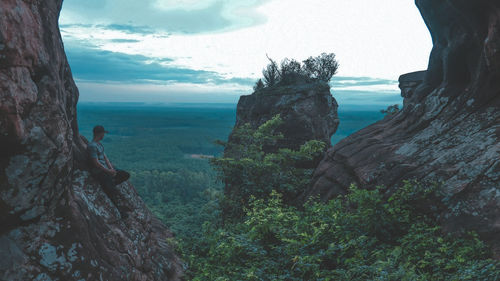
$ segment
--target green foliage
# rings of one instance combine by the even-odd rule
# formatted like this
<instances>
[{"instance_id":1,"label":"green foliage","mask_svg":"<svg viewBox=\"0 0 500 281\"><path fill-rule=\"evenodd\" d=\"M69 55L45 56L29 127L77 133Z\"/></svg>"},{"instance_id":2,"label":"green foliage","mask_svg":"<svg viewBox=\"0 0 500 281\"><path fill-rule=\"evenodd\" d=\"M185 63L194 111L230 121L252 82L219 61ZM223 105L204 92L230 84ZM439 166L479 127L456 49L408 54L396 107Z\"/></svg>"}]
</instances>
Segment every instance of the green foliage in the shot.
<instances>
[{"instance_id":1,"label":"green foliage","mask_svg":"<svg viewBox=\"0 0 500 281\"><path fill-rule=\"evenodd\" d=\"M236 128L233 134L234 141L226 144L226 152L224 157L211 159L211 162L218 173L220 178L225 184L225 197L223 203L223 207L225 218L240 218L243 214L243 209L248 203L250 196L265 198L272 190L276 190L284 195L288 203L295 198L304 186L308 186L312 173L312 168L307 168L307 164L324 151L325 144L314 140L306 142L299 150L282 149L272 152L265 152L271 150L265 148L275 146L277 141L283 138L282 134L275 132L282 123L281 117L277 115L256 129L252 129L249 124Z\"/></svg>"},{"instance_id":2,"label":"green foliage","mask_svg":"<svg viewBox=\"0 0 500 281\"><path fill-rule=\"evenodd\" d=\"M323 53L316 57L310 57L301 63L293 59L286 58L282 60L280 65L275 61L268 57L270 62L263 70L264 83L260 85L259 80L254 88L255 91L262 89L265 87L272 87L276 85L290 85L300 83L323 82L327 84L337 72L339 66L334 53Z\"/></svg>"},{"instance_id":3,"label":"green foliage","mask_svg":"<svg viewBox=\"0 0 500 281\"><path fill-rule=\"evenodd\" d=\"M301 211L284 203L282 195L273 190L267 199L252 198L244 221L222 227L216 227L208 223L204 225L204 238L198 249L200 254L188 256L189 270L192 280L464 280L498 280L500 276L500 264L488 258L487 248L472 232L460 238L443 234L434 219L416 210L412 204L429 196L432 192L419 192L423 187L414 183L407 182L386 201L381 188L374 190L364 190L352 185L349 194L326 203L308 202Z\"/></svg>"},{"instance_id":4,"label":"green foliage","mask_svg":"<svg viewBox=\"0 0 500 281\"><path fill-rule=\"evenodd\" d=\"M297 151L282 150L266 153L266 146L275 144L281 137L275 130L280 122L278 117L257 130L242 130L240 137L242 144L225 148L236 156L219 158L222 164L214 171L206 160L188 158L189 154L219 154L223 149L212 145L212 139L226 139L234 122L234 109L228 110L166 108L104 107L79 105L79 127L85 135L90 135L92 127L97 123L101 123L112 132L105 139L106 152L114 164L131 172L131 180L149 207L177 236L166 241L177 249L188 266L187 277L191 280L450 280L500 280L500 264L488 258L488 250L473 232L458 238L443 234L432 214L437 212L431 204L436 189L408 182L386 199L387 189L365 190L352 186L348 195L323 203L312 200L304 206L290 206L288 191L304 189L310 177L310 170L300 168L299 164L320 152L321 143L313 142ZM238 180L245 179L243 192L247 202L241 210L241 219L223 225L221 219L221 207L226 200L221 192L222 186L215 182L216 175L222 171L230 173L229 183L239 188ZM365 126L358 123L365 119L352 115L345 118L352 131ZM278 173L275 180L271 171Z\"/></svg>"},{"instance_id":5,"label":"green foliage","mask_svg":"<svg viewBox=\"0 0 500 281\"><path fill-rule=\"evenodd\" d=\"M254 92L258 91L264 88L265 86L262 80L263 79L259 79L256 83L253 88Z\"/></svg>"},{"instance_id":6,"label":"green foliage","mask_svg":"<svg viewBox=\"0 0 500 281\"><path fill-rule=\"evenodd\" d=\"M310 77L301 64L301 63L293 59L286 58L281 62L280 71L280 83L283 85L290 85L295 83L306 82L310 80Z\"/></svg>"},{"instance_id":7,"label":"green foliage","mask_svg":"<svg viewBox=\"0 0 500 281\"><path fill-rule=\"evenodd\" d=\"M222 185L216 181L217 174L206 159L191 158L191 154L219 155L223 149L212 142L217 139L227 138L234 124L235 108L222 105L198 107L173 107L94 104L79 104L79 128L84 135L91 136L93 125L102 123L110 132L103 140L106 153L115 166L131 172L130 181L153 213L160 218L175 235L180 242L187 244L201 234L203 222L209 220L213 222L220 216L219 202L221 195Z\"/></svg>"},{"instance_id":8,"label":"green foliage","mask_svg":"<svg viewBox=\"0 0 500 281\"><path fill-rule=\"evenodd\" d=\"M221 187L215 184L215 172L208 167L205 171L196 171L185 169L181 169L177 171L131 171L131 179L138 192L151 210L157 216L177 235L184 237L189 237L201 233L201 225L200 221L211 220L213 216L217 216L219 212L218 206L215 202L219 200Z\"/></svg>"},{"instance_id":9,"label":"green foliage","mask_svg":"<svg viewBox=\"0 0 500 281\"><path fill-rule=\"evenodd\" d=\"M303 67L306 74L312 79L316 79L316 80L328 82L337 72L339 65L335 58L335 53L323 53L319 56L315 57L310 57L302 63L305 65Z\"/></svg>"},{"instance_id":10,"label":"green foliage","mask_svg":"<svg viewBox=\"0 0 500 281\"><path fill-rule=\"evenodd\" d=\"M279 68L276 62L270 58L268 56L268 59L270 62L262 72L263 74L264 82L267 87L271 87L275 85L279 82Z\"/></svg>"}]
</instances>

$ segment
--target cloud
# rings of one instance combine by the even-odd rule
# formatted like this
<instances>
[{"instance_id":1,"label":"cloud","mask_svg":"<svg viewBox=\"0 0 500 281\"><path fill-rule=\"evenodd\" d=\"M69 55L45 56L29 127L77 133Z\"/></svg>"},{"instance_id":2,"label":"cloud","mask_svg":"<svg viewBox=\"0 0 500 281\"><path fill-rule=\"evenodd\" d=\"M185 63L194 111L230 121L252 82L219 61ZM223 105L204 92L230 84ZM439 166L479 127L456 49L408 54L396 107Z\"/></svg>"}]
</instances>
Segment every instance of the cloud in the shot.
<instances>
[{"instance_id":1,"label":"cloud","mask_svg":"<svg viewBox=\"0 0 500 281\"><path fill-rule=\"evenodd\" d=\"M138 102L142 101L155 102L236 102L239 96L251 93L255 78L239 77L226 77L222 74L215 71L199 70L172 65L173 60L169 58L156 58L140 55L133 55L117 52L102 50L85 42L69 39L65 41L68 59L81 93L81 101L121 101ZM342 107L362 104L376 108L384 108L388 105L402 102L396 81L366 77L349 77L335 76L331 84L333 95ZM125 43L129 39L122 39Z\"/></svg>"},{"instance_id":2,"label":"cloud","mask_svg":"<svg viewBox=\"0 0 500 281\"><path fill-rule=\"evenodd\" d=\"M291 0L80 0L65 0L60 19L65 43L67 38L81 39L85 37L97 48L110 51L154 57L168 57L174 59L176 65L192 69L202 69L239 77L251 76L255 78L266 64L266 54L277 60L287 57L299 60L325 52L335 52L341 64L339 75L348 76L364 76L397 79L398 75L426 67L432 42L427 29L413 2L396 0L373 1L359 0L346 1L336 0L329 1L321 0L301 1ZM411 29L411 35L402 40L393 40L406 33Z\"/></svg>"},{"instance_id":3,"label":"cloud","mask_svg":"<svg viewBox=\"0 0 500 281\"><path fill-rule=\"evenodd\" d=\"M165 85L155 84L133 83L129 84L113 82L98 82L80 81L77 82L80 92L79 102L131 102L154 103L229 103L236 104L240 95L248 94L248 91L237 84L227 84L222 87L218 85L208 83L208 84L174 83Z\"/></svg>"},{"instance_id":4,"label":"cloud","mask_svg":"<svg viewBox=\"0 0 500 281\"><path fill-rule=\"evenodd\" d=\"M115 43L138 43L142 41L135 39L134 39L110 39L110 42Z\"/></svg>"},{"instance_id":5,"label":"cloud","mask_svg":"<svg viewBox=\"0 0 500 281\"><path fill-rule=\"evenodd\" d=\"M119 31L125 34L143 35L147 35L155 33L155 30L150 27L146 26L139 26L128 24L93 24L71 23L62 23L59 25L61 30L69 30L74 31L79 29L82 30L103 29L108 30Z\"/></svg>"},{"instance_id":6,"label":"cloud","mask_svg":"<svg viewBox=\"0 0 500 281\"><path fill-rule=\"evenodd\" d=\"M338 77L334 76L332 82L337 85L342 86L356 85L359 86L368 86L384 84L397 84L398 82L394 80L365 77L350 77L342 76Z\"/></svg>"},{"instance_id":7,"label":"cloud","mask_svg":"<svg viewBox=\"0 0 500 281\"><path fill-rule=\"evenodd\" d=\"M66 48L67 56L76 79L91 81L113 81L135 83L187 83L202 84L206 83L221 84L237 84L249 88L255 83L256 79L249 77L231 77L227 78L222 74L215 71L198 70L177 66L170 64L176 60L168 58L156 58L139 55L134 55L103 50L68 40ZM331 83L333 92L340 91L375 92L387 92L391 93L398 92L398 82L393 80L372 78L368 77L350 77L334 76ZM135 39L111 39L112 42L122 43L135 42Z\"/></svg>"},{"instance_id":8,"label":"cloud","mask_svg":"<svg viewBox=\"0 0 500 281\"><path fill-rule=\"evenodd\" d=\"M402 104L403 100L398 85L398 81L393 80L367 77L334 76L331 82L333 96L335 97L339 105L339 110L377 110L384 109L389 105L398 104Z\"/></svg>"},{"instance_id":9,"label":"cloud","mask_svg":"<svg viewBox=\"0 0 500 281\"><path fill-rule=\"evenodd\" d=\"M254 83L253 79L245 78L234 78L226 79L216 72L183 68L168 65L172 60L167 58L163 59L156 59L140 55L131 55L115 52L101 50L83 46L71 45L66 51L71 68L76 80L108 82L137 83L167 84L180 83L203 84L237 84L243 87L249 88Z\"/></svg>"},{"instance_id":10,"label":"cloud","mask_svg":"<svg viewBox=\"0 0 500 281\"><path fill-rule=\"evenodd\" d=\"M173 33L205 33L239 29L260 24L266 21L264 17L255 10L268 0L240 0L236 1L230 0L144 0L140 1L134 0L65 0L60 20L61 24L102 24L107 25L147 27L156 30L160 30Z\"/></svg>"},{"instance_id":11,"label":"cloud","mask_svg":"<svg viewBox=\"0 0 500 281\"><path fill-rule=\"evenodd\" d=\"M74 75L82 94L81 99L89 101L119 101L123 99L130 101L193 101L206 102L213 101L236 102L239 95L251 93L253 85L267 61L265 57L267 53L299 59L329 49L334 49L330 43L321 41L328 32L334 31L336 26L317 25L315 20L294 25L294 18L284 17L282 13L292 15L314 15L314 19L321 15L319 4L313 5L288 3L298 9L283 13L279 8L259 7L266 2L280 4L264 0L140 0L65 0L60 23L66 51ZM356 53L359 64L347 63L339 51L342 66L351 66L355 71L348 72L345 76L335 76L331 82L333 94L341 106L364 104L383 108L391 104L402 103L396 80L352 76L358 73L362 75L380 75L374 72L365 72L364 67L374 59L360 59L358 54L367 54L361 51ZM319 37L305 27L323 28ZM278 20L274 25L258 25L268 19L268 24ZM302 13L302 9L313 9L308 13ZM331 14L327 13L326 19L331 19ZM265 12L265 17L259 12Z\"/></svg>"},{"instance_id":12,"label":"cloud","mask_svg":"<svg viewBox=\"0 0 500 281\"><path fill-rule=\"evenodd\" d=\"M398 81L393 80L376 78L366 77L334 77L333 78L330 84L334 90L350 91L373 92L387 92L391 93L395 92L399 92Z\"/></svg>"},{"instance_id":13,"label":"cloud","mask_svg":"<svg viewBox=\"0 0 500 281\"><path fill-rule=\"evenodd\" d=\"M399 104L401 105L403 101L398 85L398 81L394 80L368 77L338 76L334 76L330 84L332 87L332 93L339 105L339 110L376 110L385 109L388 105Z\"/></svg>"},{"instance_id":14,"label":"cloud","mask_svg":"<svg viewBox=\"0 0 500 281\"><path fill-rule=\"evenodd\" d=\"M127 83L103 81L76 81L80 90L80 101L87 102L134 102L157 103L181 102L196 103L236 103L241 95L249 94L251 90L240 85L228 83L223 86L211 83L202 84L184 83L158 84L136 83ZM402 104L402 99L399 92L387 93L359 91L348 91L340 90L338 91L333 91L333 95L338 102L340 111L345 110L353 111L360 110L378 110L387 108L387 106L395 104Z\"/></svg>"}]
</instances>

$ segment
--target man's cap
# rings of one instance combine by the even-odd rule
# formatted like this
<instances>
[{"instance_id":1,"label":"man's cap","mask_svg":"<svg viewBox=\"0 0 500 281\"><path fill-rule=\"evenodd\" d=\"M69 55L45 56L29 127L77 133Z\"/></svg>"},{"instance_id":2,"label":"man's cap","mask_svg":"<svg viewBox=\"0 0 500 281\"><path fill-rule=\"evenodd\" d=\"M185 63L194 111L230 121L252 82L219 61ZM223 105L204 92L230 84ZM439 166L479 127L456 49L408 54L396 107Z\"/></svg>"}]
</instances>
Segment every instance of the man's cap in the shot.
<instances>
[{"instance_id":1,"label":"man's cap","mask_svg":"<svg viewBox=\"0 0 500 281\"><path fill-rule=\"evenodd\" d=\"M105 130L103 126L99 125L95 126L93 129L93 133L96 134L103 133L107 133L109 132Z\"/></svg>"}]
</instances>

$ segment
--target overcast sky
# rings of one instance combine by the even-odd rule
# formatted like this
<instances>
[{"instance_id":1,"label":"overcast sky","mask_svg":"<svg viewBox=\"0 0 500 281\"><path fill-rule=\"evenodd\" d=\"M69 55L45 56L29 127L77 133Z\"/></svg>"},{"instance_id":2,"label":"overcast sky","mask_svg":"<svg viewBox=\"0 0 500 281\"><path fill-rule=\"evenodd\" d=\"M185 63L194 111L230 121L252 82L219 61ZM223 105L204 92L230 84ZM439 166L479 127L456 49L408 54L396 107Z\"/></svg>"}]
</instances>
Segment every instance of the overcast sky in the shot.
<instances>
[{"instance_id":1,"label":"overcast sky","mask_svg":"<svg viewBox=\"0 0 500 281\"><path fill-rule=\"evenodd\" d=\"M262 68L267 64L266 54L278 61L286 57L301 60L327 52L335 53L340 64L339 72L332 82L332 93L341 103L360 104L388 104L400 102L397 80L400 74L426 69L432 44L429 33L413 0L226 0L65 0L60 18L61 31L72 70L81 94L80 101L206 102L235 102L241 94L250 94L254 82L261 77Z\"/></svg>"}]
</instances>

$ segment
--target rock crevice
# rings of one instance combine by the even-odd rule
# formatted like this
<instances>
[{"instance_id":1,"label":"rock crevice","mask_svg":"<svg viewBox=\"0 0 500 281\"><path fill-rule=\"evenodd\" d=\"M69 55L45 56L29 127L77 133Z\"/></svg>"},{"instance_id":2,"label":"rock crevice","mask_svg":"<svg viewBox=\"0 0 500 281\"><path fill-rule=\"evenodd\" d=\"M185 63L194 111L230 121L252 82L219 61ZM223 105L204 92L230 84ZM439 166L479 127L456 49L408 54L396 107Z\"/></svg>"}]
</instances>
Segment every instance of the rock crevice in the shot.
<instances>
[{"instance_id":1,"label":"rock crevice","mask_svg":"<svg viewBox=\"0 0 500 281\"><path fill-rule=\"evenodd\" d=\"M0 222L0 280L179 280L182 274L182 264L165 241L173 236L150 212L129 183L120 184L120 203L132 210L127 219L123 218L96 181L87 173L85 150L86 146L79 136L76 115L78 92L67 61L58 27L58 17L63 0L37 1L3 0L0 4Z\"/></svg>"},{"instance_id":2,"label":"rock crevice","mask_svg":"<svg viewBox=\"0 0 500 281\"><path fill-rule=\"evenodd\" d=\"M390 187L398 186L405 179L414 179L424 182L440 182L447 198L447 207L439 216L445 230L455 232L474 230L490 243L496 256L500 258L500 239L494 235L500 233L500 70L500 40L496 40L500 31L500 2L491 0L468 1L464 0L450 1L417 0L416 3L432 35L433 46L427 71L405 75L400 78L400 86L405 101L401 112L369 126L346 138L330 149L316 170L312 186L304 194L303 198L318 194L325 200L345 192L352 182L367 188L383 185Z\"/></svg>"}]
</instances>

